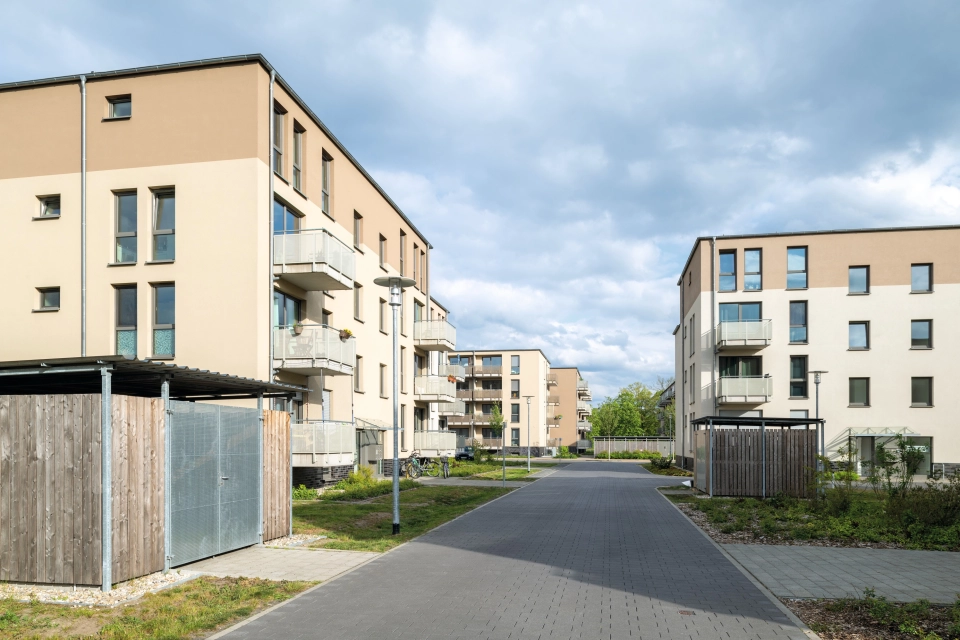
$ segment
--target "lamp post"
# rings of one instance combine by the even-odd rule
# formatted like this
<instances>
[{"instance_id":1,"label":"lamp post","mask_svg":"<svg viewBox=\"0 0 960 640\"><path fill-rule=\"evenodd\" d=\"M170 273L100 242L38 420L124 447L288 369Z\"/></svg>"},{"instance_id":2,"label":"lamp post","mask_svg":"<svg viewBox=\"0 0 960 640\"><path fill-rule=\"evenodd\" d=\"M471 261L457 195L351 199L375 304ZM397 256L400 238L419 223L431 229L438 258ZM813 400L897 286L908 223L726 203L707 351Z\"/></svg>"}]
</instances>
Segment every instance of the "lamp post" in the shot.
<instances>
[{"instance_id":1,"label":"lamp post","mask_svg":"<svg viewBox=\"0 0 960 640\"><path fill-rule=\"evenodd\" d=\"M527 407L527 468L528 474L531 470L531 459L530 448L531 444L530 433L530 415L531 401L533 396L528 395L526 396L522 396L526 399Z\"/></svg>"},{"instance_id":2,"label":"lamp post","mask_svg":"<svg viewBox=\"0 0 960 640\"><path fill-rule=\"evenodd\" d=\"M815 417L817 421L817 427L820 433L820 455L825 457L825 438L823 426L820 424L819 417L819 386L821 382L821 375L828 373L828 371L822 370L810 371L810 373L814 374L815 392Z\"/></svg>"},{"instance_id":3,"label":"lamp post","mask_svg":"<svg viewBox=\"0 0 960 640\"><path fill-rule=\"evenodd\" d=\"M385 276L374 279L374 284L389 288L390 298L389 304L392 308L392 335L393 347L392 360L393 390L393 463L392 471L393 495L393 535L398 535L400 531L399 500L399 373L398 365L399 357L398 311L402 303L401 294L402 288L408 287L415 284L415 279L396 276Z\"/></svg>"}]
</instances>

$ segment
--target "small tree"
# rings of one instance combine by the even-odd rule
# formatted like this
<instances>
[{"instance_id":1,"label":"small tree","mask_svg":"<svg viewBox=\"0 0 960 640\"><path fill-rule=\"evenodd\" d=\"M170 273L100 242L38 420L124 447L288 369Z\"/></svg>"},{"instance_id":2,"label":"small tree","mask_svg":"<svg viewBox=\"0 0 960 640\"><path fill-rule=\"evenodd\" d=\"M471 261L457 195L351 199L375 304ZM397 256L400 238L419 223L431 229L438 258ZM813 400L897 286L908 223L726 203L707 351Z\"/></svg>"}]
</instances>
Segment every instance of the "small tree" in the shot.
<instances>
[{"instance_id":1,"label":"small tree","mask_svg":"<svg viewBox=\"0 0 960 640\"><path fill-rule=\"evenodd\" d=\"M498 404L494 404L491 413L490 428L495 434L499 434L501 441L501 452L503 460L503 467L504 481L505 479L505 448L504 429L505 423Z\"/></svg>"}]
</instances>

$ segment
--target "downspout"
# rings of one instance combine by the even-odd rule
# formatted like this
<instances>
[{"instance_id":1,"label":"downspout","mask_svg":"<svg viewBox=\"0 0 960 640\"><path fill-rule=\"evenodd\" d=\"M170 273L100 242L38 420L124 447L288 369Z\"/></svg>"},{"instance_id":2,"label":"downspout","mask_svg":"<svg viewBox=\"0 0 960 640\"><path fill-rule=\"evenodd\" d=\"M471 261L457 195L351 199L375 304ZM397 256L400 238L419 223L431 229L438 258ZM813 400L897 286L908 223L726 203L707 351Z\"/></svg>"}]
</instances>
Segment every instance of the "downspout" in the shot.
<instances>
[{"instance_id":1,"label":"downspout","mask_svg":"<svg viewBox=\"0 0 960 640\"><path fill-rule=\"evenodd\" d=\"M87 285L86 268L87 264L86 255L86 140L86 75L80 75L81 103L81 228L81 357L86 357L86 291Z\"/></svg>"},{"instance_id":2,"label":"downspout","mask_svg":"<svg viewBox=\"0 0 960 640\"><path fill-rule=\"evenodd\" d=\"M274 130L274 88L276 76L275 70L271 68L270 73L268 115L268 156L267 160L269 181L268 198L268 244L267 261L269 278L267 291L268 295L267 307L268 319L267 325L268 329L269 359L268 358L269 382L275 382L274 365L274 344L272 310L273 286L274 279L273 268L273 243L274 225L273 214L275 197L274 192L273 150Z\"/></svg>"},{"instance_id":3,"label":"downspout","mask_svg":"<svg viewBox=\"0 0 960 640\"><path fill-rule=\"evenodd\" d=\"M711 237L711 323L710 328L712 359L712 368L711 373L713 396L713 411L712 415L718 415L717 375L716 320L716 277L715 273L716 265L716 237Z\"/></svg>"}]
</instances>

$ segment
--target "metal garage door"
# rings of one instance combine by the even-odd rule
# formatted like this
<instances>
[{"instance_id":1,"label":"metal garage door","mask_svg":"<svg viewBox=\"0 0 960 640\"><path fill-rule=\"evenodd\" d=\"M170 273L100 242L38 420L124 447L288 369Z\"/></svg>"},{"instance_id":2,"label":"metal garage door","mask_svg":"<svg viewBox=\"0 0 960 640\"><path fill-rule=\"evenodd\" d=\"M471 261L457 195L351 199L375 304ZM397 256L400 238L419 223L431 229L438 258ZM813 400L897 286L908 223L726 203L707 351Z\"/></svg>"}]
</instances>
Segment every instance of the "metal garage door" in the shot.
<instances>
[{"instance_id":1,"label":"metal garage door","mask_svg":"<svg viewBox=\"0 0 960 640\"><path fill-rule=\"evenodd\" d=\"M176 566L257 543L259 532L259 502L261 498L258 411L254 409L172 401L170 421L171 530L172 566Z\"/></svg>"}]
</instances>

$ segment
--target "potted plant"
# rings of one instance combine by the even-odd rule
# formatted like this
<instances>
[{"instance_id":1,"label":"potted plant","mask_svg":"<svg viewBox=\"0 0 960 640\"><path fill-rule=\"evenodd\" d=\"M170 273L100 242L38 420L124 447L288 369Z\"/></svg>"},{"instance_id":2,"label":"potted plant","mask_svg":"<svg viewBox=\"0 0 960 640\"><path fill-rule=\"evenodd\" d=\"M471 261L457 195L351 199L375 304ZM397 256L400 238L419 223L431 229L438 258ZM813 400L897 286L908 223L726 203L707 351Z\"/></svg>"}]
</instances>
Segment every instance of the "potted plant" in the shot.
<instances>
[{"instance_id":1,"label":"potted plant","mask_svg":"<svg viewBox=\"0 0 960 640\"><path fill-rule=\"evenodd\" d=\"M349 329L345 328L340 330L339 337L342 341L346 341L348 339L353 336L353 332Z\"/></svg>"},{"instance_id":2,"label":"potted plant","mask_svg":"<svg viewBox=\"0 0 960 640\"><path fill-rule=\"evenodd\" d=\"M558 420L561 420L563 416L561 415L563 414L559 414L554 417Z\"/></svg>"},{"instance_id":3,"label":"potted plant","mask_svg":"<svg viewBox=\"0 0 960 640\"><path fill-rule=\"evenodd\" d=\"M455 383L457 382L457 378L453 375L448 375L448 382Z\"/></svg>"},{"instance_id":4,"label":"potted plant","mask_svg":"<svg viewBox=\"0 0 960 640\"><path fill-rule=\"evenodd\" d=\"M296 322L293 326L293 331L295 335L301 335L303 331L304 327L302 323L298 322Z\"/></svg>"}]
</instances>

